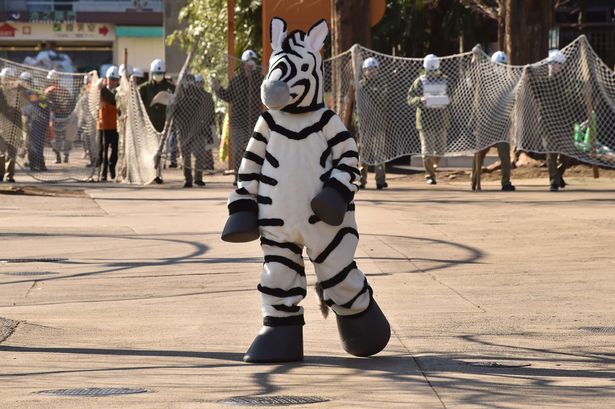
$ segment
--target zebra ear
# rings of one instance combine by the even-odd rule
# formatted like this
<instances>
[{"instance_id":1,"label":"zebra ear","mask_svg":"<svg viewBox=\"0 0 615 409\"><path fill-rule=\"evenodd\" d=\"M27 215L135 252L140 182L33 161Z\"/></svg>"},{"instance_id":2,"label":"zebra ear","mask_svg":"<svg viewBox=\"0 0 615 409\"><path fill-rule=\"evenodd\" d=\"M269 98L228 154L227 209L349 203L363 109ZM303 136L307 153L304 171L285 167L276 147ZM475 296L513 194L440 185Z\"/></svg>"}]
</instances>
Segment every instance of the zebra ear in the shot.
<instances>
[{"instance_id":1,"label":"zebra ear","mask_svg":"<svg viewBox=\"0 0 615 409\"><path fill-rule=\"evenodd\" d=\"M270 23L270 36L271 46L273 50L281 48L282 43L285 38L287 33L287 26L286 21L278 17L274 17Z\"/></svg>"},{"instance_id":2,"label":"zebra ear","mask_svg":"<svg viewBox=\"0 0 615 409\"><path fill-rule=\"evenodd\" d=\"M316 23L309 29L306 40L306 44L314 50L319 52L322 47L329 32L327 22L323 19L322 19Z\"/></svg>"}]
</instances>

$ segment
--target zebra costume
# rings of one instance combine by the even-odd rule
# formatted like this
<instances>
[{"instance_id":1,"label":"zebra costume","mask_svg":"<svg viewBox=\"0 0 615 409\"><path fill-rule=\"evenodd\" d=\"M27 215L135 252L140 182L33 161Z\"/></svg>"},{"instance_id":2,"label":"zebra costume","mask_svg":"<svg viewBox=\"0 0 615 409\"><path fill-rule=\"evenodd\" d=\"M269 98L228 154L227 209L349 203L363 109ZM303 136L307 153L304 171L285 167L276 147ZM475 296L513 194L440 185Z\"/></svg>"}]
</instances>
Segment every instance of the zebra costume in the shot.
<instances>
[{"instance_id":1,"label":"zebra costume","mask_svg":"<svg viewBox=\"0 0 615 409\"><path fill-rule=\"evenodd\" d=\"M302 342L303 308L298 305L306 295L306 280L302 253L304 246L315 267L321 300L335 312L345 349L352 354L363 356L375 354L385 347L390 334L388 323L372 297L372 289L353 259L359 238L355 221L353 197L358 188L358 153L355 141L334 112L324 107L322 63L320 50L328 33L326 22L322 19L306 33L297 30L286 35L286 22L276 17L271 23L272 54L269 71L261 88L261 98L269 110L261 115L246 149L239 171L239 187L229 196L228 207L230 216L222 236L226 241L248 241L260 236L264 259L264 266L258 290L262 293L263 328L243 360L251 362L276 362L301 360L303 356ZM377 332L381 332L376 338L368 332Z\"/></svg>"}]
</instances>

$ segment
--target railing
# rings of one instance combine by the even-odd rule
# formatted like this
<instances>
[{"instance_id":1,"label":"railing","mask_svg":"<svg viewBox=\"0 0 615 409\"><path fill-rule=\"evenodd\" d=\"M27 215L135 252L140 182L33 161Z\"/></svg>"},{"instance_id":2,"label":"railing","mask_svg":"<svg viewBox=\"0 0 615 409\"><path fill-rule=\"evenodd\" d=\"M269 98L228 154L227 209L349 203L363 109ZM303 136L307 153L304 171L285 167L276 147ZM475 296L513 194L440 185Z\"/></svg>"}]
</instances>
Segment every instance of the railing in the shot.
<instances>
[{"instance_id":1,"label":"railing","mask_svg":"<svg viewBox=\"0 0 615 409\"><path fill-rule=\"evenodd\" d=\"M4 0L3 11L11 12L38 11L46 12L51 11L93 12L114 12L137 11L145 11L162 12L163 8L163 0L89 0L67 1L35 0Z\"/></svg>"}]
</instances>

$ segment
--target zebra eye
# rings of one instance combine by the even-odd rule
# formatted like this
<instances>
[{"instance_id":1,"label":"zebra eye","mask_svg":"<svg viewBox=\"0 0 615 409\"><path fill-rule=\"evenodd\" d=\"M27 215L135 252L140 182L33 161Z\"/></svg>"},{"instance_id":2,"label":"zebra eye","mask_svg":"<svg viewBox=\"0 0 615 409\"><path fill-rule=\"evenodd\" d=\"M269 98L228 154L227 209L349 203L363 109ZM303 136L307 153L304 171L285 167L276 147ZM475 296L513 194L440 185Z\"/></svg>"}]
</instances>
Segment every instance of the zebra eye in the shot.
<instances>
[{"instance_id":1,"label":"zebra eye","mask_svg":"<svg viewBox=\"0 0 615 409\"><path fill-rule=\"evenodd\" d=\"M308 64L304 64L301 66L301 70L304 72L308 71L309 67L309 65Z\"/></svg>"}]
</instances>

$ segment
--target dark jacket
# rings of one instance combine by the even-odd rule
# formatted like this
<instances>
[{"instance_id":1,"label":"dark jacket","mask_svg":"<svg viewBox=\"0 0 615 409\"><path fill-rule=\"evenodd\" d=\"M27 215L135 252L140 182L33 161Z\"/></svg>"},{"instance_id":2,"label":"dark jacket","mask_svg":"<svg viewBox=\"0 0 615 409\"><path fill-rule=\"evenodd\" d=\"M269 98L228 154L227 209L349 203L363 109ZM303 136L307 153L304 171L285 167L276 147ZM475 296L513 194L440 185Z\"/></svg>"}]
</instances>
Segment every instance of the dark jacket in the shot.
<instances>
[{"instance_id":1,"label":"dark jacket","mask_svg":"<svg viewBox=\"0 0 615 409\"><path fill-rule=\"evenodd\" d=\"M172 94L175 92L175 86L165 79L164 78L161 82L157 83L153 81L150 81L141 85L138 89L148 115L153 126L158 132L162 132L164 128L166 120L166 106L161 104L155 104L150 106L153 99L159 92L166 91Z\"/></svg>"}]
</instances>

